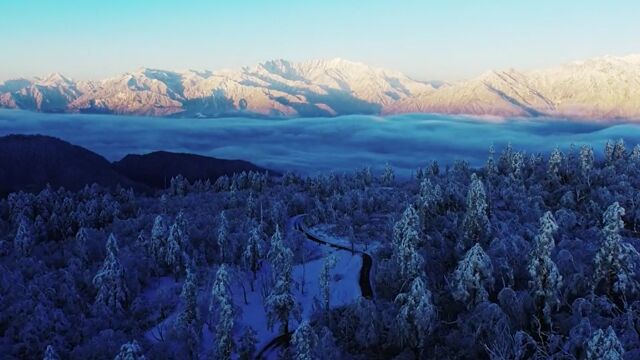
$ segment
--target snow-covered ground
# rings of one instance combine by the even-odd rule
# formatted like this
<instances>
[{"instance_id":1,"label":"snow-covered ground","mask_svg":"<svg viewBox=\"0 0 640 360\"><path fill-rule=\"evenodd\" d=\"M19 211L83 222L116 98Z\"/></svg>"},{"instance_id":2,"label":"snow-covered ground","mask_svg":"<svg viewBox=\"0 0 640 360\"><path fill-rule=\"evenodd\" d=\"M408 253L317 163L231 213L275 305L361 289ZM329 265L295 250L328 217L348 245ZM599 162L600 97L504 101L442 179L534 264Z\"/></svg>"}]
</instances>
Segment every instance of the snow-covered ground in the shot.
<instances>
[{"instance_id":1,"label":"snow-covered ground","mask_svg":"<svg viewBox=\"0 0 640 360\"><path fill-rule=\"evenodd\" d=\"M360 256L321 245L314 245L321 249L325 256L333 255L336 261L336 265L331 272L331 298L330 303L332 307L337 307L352 303L361 295L358 283L358 278L362 260ZM261 285L260 276L255 287L255 291L247 293L248 304L244 304L243 293L239 291L234 291L234 303L243 310L236 322L241 325L252 326L257 333L258 344L257 349L263 348L272 339L279 335L277 326L268 330L263 298L260 291ZM324 261L324 257L294 267L293 276L297 285L293 291L301 307L302 319L308 319L312 314L315 301L321 299L319 277ZM290 322L290 328L295 329L299 323L295 322ZM300 284L305 281L304 294L301 293Z\"/></svg>"},{"instance_id":2,"label":"snow-covered ground","mask_svg":"<svg viewBox=\"0 0 640 360\"><path fill-rule=\"evenodd\" d=\"M331 271L331 298L330 303L331 307L337 307L353 303L362 295L358 283L359 273L362 263L362 258L357 254L353 255L349 252L322 245L306 240L304 246L312 253L311 260L294 266L292 274L295 282L293 290L301 309L301 316L302 320L310 318L313 313L315 303L321 299L319 279L326 256L334 256L335 264ZM272 329L268 328L264 304L264 295L268 290L269 285L263 285L269 278L268 268L264 267L257 277L252 292L248 283L243 284L246 290L246 304L242 287L238 282L247 279L236 279L232 287L233 291L232 295L234 304L239 310L236 320L235 332L234 336L237 342L244 327L250 326L257 332L257 351L261 349L273 339L279 335L279 329L277 325ZM177 297L180 292L181 284L174 281L173 277L162 277L153 283L145 293L145 297L150 301L159 296L172 296ZM166 318L147 332L145 336L149 341L154 342L162 341L163 337L174 322L180 309L179 303ZM202 329L201 354L208 354L214 344L213 335L205 322ZM206 300L209 296L210 289L202 286L199 290L199 298ZM289 323L290 329L295 329L298 324L297 320ZM304 282L304 294L301 286Z\"/></svg>"}]
</instances>

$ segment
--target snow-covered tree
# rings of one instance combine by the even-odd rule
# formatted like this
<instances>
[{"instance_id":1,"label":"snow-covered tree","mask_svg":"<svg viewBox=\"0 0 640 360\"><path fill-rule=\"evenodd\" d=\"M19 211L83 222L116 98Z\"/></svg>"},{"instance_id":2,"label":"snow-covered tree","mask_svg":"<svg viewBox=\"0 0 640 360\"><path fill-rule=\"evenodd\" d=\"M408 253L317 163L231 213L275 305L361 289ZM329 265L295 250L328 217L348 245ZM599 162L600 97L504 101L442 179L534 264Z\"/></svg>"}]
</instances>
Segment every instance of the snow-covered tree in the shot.
<instances>
[{"instance_id":1,"label":"snow-covered tree","mask_svg":"<svg viewBox=\"0 0 640 360\"><path fill-rule=\"evenodd\" d=\"M329 314L330 306L331 291L330 286L331 274L331 270L336 264L335 258L332 255L325 257L323 264L319 277L320 287L321 290L322 306L326 314Z\"/></svg>"},{"instance_id":2,"label":"snow-covered tree","mask_svg":"<svg viewBox=\"0 0 640 360\"><path fill-rule=\"evenodd\" d=\"M393 169L388 162L387 164L386 162L381 178L381 183L385 186L391 186L393 183L395 179L395 175Z\"/></svg>"},{"instance_id":3,"label":"snow-covered tree","mask_svg":"<svg viewBox=\"0 0 640 360\"><path fill-rule=\"evenodd\" d=\"M238 353L239 360L253 360L255 357L257 338L256 339L257 334L253 328L249 326L245 330L242 335L239 342Z\"/></svg>"},{"instance_id":4,"label":"snow-covered tree","mask_svg":"<svg viewBox=\"0 0 640 360\"><path fill-rule=\"evenodd\" d=\"M458 251L463 252L470 248L474 243L484 243L490 230L490 225L487 213L488 207L486 199L486 195L484 186L481 180L474 174L472 174L466 202L467 209L462 223L463 237L458 243L457 247Z\"/></svg>"},{"instance_id":5,"label":"snow-covered tree","mask_svg":"<svg viewBox=\"0 0 640 360\"><path fill-rule=\"evenodd\" d=\"M262 239L260 237L260 233L258 227L253 227L251 231L250 235L243 253L243 257L245 265L248 270L252 272L251 288L253 291L253 281L255 281L257 272L260 268L260 263L263 257Z\"/></svg>"},{"instance_id":6,"label":"snow-covered tree","mask_svg":"<svg viewBox=\"0 0 640 360\"><path fill-rule=\"evenodd\" d=\"M229 247L229 226L228 221L226 217L225 210L220 213L219 225L218 226L217 243L221 258L223 262L230 256Z\"/></svg>"},{"instance_id":7,"label":"snow-covered tree","mask_svg":"<svg viewBox=\"0 0 640 360\"><path fill-rule=\"evenodd\" d=\"M423 268L424 260L417 250L419 239L419 220L416 212L412 205L409 205L403 213L401 218L395 225L393 230L392 249L392 261L397 267L399 278L404 282L409 283L423 272Z\"/></svg>"},{"instance_id":8,"label":"snow-covered tree","mask_svg":"<svg viewBox=\"0 0 640 360\"><path fill-rule=\"evenodd\" d=\"M43 358L43 360L60 360L60 358L59 356L52 345L48 345L45 351Z\"/></svg>"},{"instance_id":9,"label":"snow-covered tree","mask_svg":"<svg viewBox=\"0 0 640 360\"><path fill-rule=\"evenodd\" d=\"M142 349L139 345L136 340L131 341L133 342L126 343L122 345L119 352L113 360L144 360L146 359L143 353Z\"/></svg>"},{"instance_id":10,"label":"snow-covered tree","mask_svg":"<svg viewBox=\"0 0 640 360\"><path fill-rule=\"evenodd\" d=\"M168 228L165 219L163 215L158 215L155 219L152 229L151 236L149 243L147 247L147 251L155 260L157 265L159 266L165 263L165 254L167 238L167 234Z\"/></svg>"},{"instance_id":11,"label":"snow-covered tree","mask_svg":"<svg viewBox=\"0 0 640 360\"><path fill-rule=\"evenodd\" d=\"M30 254L32 247L35 242L35 238L32 227L28 220L24 217L22 217L18 226L14 240L14 247L16 251L19 255L26 256Z\"/></svg>"},{"instance_id":12,"label":"snow-covered tree","mask_svg":"<svg viewBox=\"0 0 640 360\"><path fill-rule=\"evenodd\" d=\"M489 148L489 155L485 165L485 170L488 177L491 177L496 175L498 171L497 166L495 162L495 148L493 144L491 144Z\"/></svg>"},{"instance_id":13,"label":"snow-covered tree","mask_svg":"<svg viewBox=\"0 0 640 360\"><path fill-rule=\"evenodd\" d=\"M603 216L603 225L602 234L604 239L600 248L596 254L594 264L594 287L597 287L600 283L604 283L608 293L616 293L620 295L624 295L628 292L633 292L638 289L638 285L634 278L637 262L640 256L633 246L623 241L620 233L624 227L624 223L621 217L625 215L625 209L620 206L617 201L607 208Z\"/></svg>"},{"instance_id":14,"label":"snow-covered tree","mask_svg":"<svg viewBox=\"0 0 640 360\"><path fill-rule=\"evenodd\" d=\"M440 185L432 183L428 177L425 177L420 184L420 189L417 207L420 213L423 228L424 228L436 212L442 201L443 197L443 193Z\"/></svg>"},{"instance_id":15,"label":"snow-covered tree","mask_svg":"<svg viewBox=\"0 0 640 360\"><path fill-rule=\"evenodd\" d=\"M547 168L547 174L549 178L553 181L558 181L560 177L560 169L562 164L563 158L562 152L556 147L552 152L549 158Z\"/></svg>"},{"instance_id":16,"label":"snow-covered tree","mask_svg":"<svg viewBox=\"0 0 640 360\"><path fill-rule=\"evenodd\" d=\"M558 229L556 222L551 212L546 212L540 220L539 232L535 239L529 258L528 270L530 277L529 286L532 296L537 307L542 312L543 320L550 324L551 322L551 313L554 307L559 305L559 295L562 285L562 278L556 265L551 258L551 254L555 244L553 236Z\"/></svg>"},{"instance_id":17,"label":"snow-covered tree","mask_svg":"<svg viewBox=\"0 0 640 360\"><path fill-rule=\"evenodd\" d=\"M470 308L479 303L487 300L489 295L487 290L493 286L494 280L492 273L493 271L491 260L479 244L476 244L466 253L463 259L459 262L451 280L452 294L455 299L464 303Z\"/></svg>"},{"instance_id":18,"label":"snow-covered tree","mask_svg":"<svg viewBox=\"0 0 640 360\"><path fill-rule=\"evenodd\" d=\"M170 190L173 195L181 196L185 196L187 192L189 186L189 182L188 181L183 175L179 174L176 176L171 178L170 183Z\"/></svg>"},{"instance_id":19,"label":"snow-covered tree","mask_svg":"<svg viewBox=\"0 0 640 360\"><path fill-rule=\"evenodd\" d=\"M270 241L271 247L268 254L268 258L272 267L275 284L265 302L269 327L272 328L276 321L280 322L282 333L287 333L289 320L290 316L299 317L299 307L292 293L292 269L293 253L283 242L278 226L276 226L276 230Z\"/></svg>"},{"instance_id":20,"label":"snow-covered tree","mask_svg":"<svg viewBox=\"0 0 640 360\"><path fill-rule=\"evenodd\" d=\"M81 227L76 234L75 239L75 248L77 249L78 255L84 262L88 262L88 233L85 227Z\"/></svg>"},{"instance_id":21,"label":"snow-covered tree","mask_svg":"<svg viewBox=\"0 0 640 360\"><path fill-rule=\"evenodd\" d=\"M318 338L313 329L307 320L304 320L297 328L292 337L292 344L294 347L294 353L293 360L315 360L315 348L318 342Z\"/></svg>"},{"instance_id":22,"label":"snow-covered tree","mask_svg":"<svg viewBox=\"0 0 640 360\"><path fill-rule=\"evenodd\" d=\"M436 310L431 300L431 292L427 289L423 279L418 276L412 282L409 291L398 295L395 300L396 303L400 308L395 320L394 333L398 341L400 346L409 346L416 352L417 358L421 358L421 355L425 348L427 338L431 331L435 323L436 317Z\"/></svg>"},{"instance_id":23,"label":"snow-covered tree","mask_svg":"<svg viewBox=\"0 0 640 360\"><path fill-rule=\"evenodd\" d=\"M166 249L164 250L165 258L164 260L166 265L174 274L178 274L183 264L183 251L181 245L183 243L182 238L182 234L177 224L173 224L170 229L168 239L167 237Z\"/></svg>"},{"instance_id":24,"label":"snow-covered tree","mask_svg":"<svg viewBox=\"0 0 640 360\"><path fill-rule=\"evenodd\" d=\"M593 148L584 144L580 149L580 173L584 179L587 185L590 186L590 181L591 175L594 165L594 155Z\"/></svg>"},{"instance_id":25,"label":"snow-covered tree","mask_svg":"<svg viewBox=\"0 0 640 360\"><path fill-rule=\"evenodd\" d=\"M200 334L198 322L199 318L197 300L197 284L195 270L192 265L187 267L187 274L183 283L181 295L182 308L176 320L175 326L182 338L187 340L186 341L190 359L196 359Z\"/></svg>"},{"instance_id":26,"label":"snow-covered tree","mask_svg":"<svg viewBox=\"0 0 640 360\"><path fill-rule=\"evenodd\" d=\"M216 341L216 351L217 359L226 360L230 359L235 345L233 339L232 332L235 320L235 316L230 291L230 279L227 267L223 264L218 268L212 290L212 300L209 308L211 312L215 313L214 316L217 322L215 327Z\"/></svg>"},{"instance_id":27,"label":"snow-covered tree","mask_svg":"<svg viewBox=\"0 0 640 360\"><path fill-rule=\"evenodd\" d=\"M97 295L95 300L95 304L101 311L105 311L109 313L122 313L126 304L128 292L124 276L124 270L118 258L118 247L117 240L114 234L110 234L107 241L106 246L107 253L103 265L93 279L93 284L97 289Z\"/></svg>"},{"instance_id":28,"label":"snow-covered tree","mask_svg":"<svg viewBox=\"0 0 640 360\"><path fill-rule=\"evenodd\" d=\"M181 295L180 295L183 305L182 310L177 318L178 326L185 328L195 325L198 319L197 296L197 286L195 270L190 265L187 269L187 274L182 287Z\"/></svg>"},{"instance_id":29,"label":"snow-covered tree","mask_svg":"<svg viewBox=\"0 0 640 360\"><path fill-rule=\"evenodd\" d=\"M610 325L605 332L601 329L596 330L586 344L586 359L591 360L622 360L625 351L622 345L618 339L615 332Z\"/></svg>"}]
</instances>

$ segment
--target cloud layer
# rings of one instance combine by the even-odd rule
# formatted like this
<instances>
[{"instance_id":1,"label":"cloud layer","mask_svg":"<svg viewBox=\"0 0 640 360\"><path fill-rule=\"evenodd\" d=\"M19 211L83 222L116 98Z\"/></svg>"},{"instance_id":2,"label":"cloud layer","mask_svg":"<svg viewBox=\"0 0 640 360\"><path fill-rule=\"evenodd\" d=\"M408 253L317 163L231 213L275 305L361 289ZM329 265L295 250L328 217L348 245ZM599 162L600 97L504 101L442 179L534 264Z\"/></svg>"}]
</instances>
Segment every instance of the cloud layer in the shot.
<instances>
[{"instance_id":1,"label":"cloud layer","mask_svg":"<svg viewBox=\"0 0 640 360\"><path fill-rule=\"evenodd\" d=\"M16 133L51 135L90 149L112 161L118 160L128 153L144 153L157 150L194 153L222 158L247 160L263 166L279 170L289 169L310 174L327 171L342 172L365 166L380 168L387 162L406 174L432 160L450 163L456 160L467 160L473 165L482 165L486 159L489 145L494 144L498 150L510 142L517 149L529 152L547 152L557 146L565 148L572 144L591 144L599 153L607 140L622 138L630 144L640 143L640 126L633 124L597 124L548 119L540 120L515 119L492 122L462 117L419 114L388 117L360 116L274 120L235 118L227 119L179 119L93 115L45 114L11 110L0 110L0 135Z\"/></svg>"}]
</instances>

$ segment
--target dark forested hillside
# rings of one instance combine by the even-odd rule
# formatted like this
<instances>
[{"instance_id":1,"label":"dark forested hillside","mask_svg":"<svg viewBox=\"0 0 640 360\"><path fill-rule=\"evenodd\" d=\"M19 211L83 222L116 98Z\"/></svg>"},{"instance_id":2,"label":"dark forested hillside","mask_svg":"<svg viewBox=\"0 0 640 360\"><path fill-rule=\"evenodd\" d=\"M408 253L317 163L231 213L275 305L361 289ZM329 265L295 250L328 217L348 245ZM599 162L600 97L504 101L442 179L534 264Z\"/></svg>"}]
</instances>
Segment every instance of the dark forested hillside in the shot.
<instances>
[{"instance_id":1,"label":"dark forested hillside","mask_svg":"<svg viewBox=\"0 0 640 360\"><path fill-rule=\"evenodd\" d=\"M109 187L119 184L126 187L143 188L115 171L110 163L102 157L88 150L56 138L38 135L8 135L0 138L0 194L6 194L10 192L22 190L31 191L39 191L49 184L55 188L62 187L73 190L77 190L85 185L95 183Z\"/></svg>"},{"instance_id":2,"label":"dark forested hillside","mask_svg":"<svg viewBox=\"0 0 640 360\"><path fill-rule=\"evenodd\" d=\"M411 179L396 178L390 165L379 175L366 168L342 175L328 174L306 177L288 173L277 179L256 171L219 177L214 183L192 182L180 175L170 180L167 188L151 196L122 188L106 188L96 185L73 191L48 187L38 193L15 192L0 200L0 353L3 359L297 359L640 359L640 237L640 147L609 141L602 151L586 145L555 150L550 154L528 154L506 146L498 155L490 148L486 165L476 169L461 161L447 167L434 161L418 168Z\"/></svg>"},{"instance_id":3,"label":"dark forested hillside","mask_svg":"<svg viewBox=\"0 0 640 360\"><path fill-rule=\"evenodd\" d=\"M180 175L192 182L199 180L212 182L221 176L227 174L239 173L243 171L267 171L248 162L239 160L227 160L191 154L158 151L142 155L127 155L121 160L114 163L115 169L131 179L155 188L163 188L167 186L171 178Z\"/></svg>"},{"instance_id":4,"label":"dark forested hillside","mask_svg":"<svg viewBox=\"0 0 640 360\"><path fill-rule=\"evenodd\" d=\"M127 155L121 160L112 164L101 156L84 148L53 137L37 135L8 135L0 138L0 194L5 195L11 192L24 191L37 192L49 185L55 189L62 187L73 191L94 183L111 189L118 185L141 192L168 187L170 179L180 175L191 181L213 182L221 176L246 171L266 172L267 170L246 161L238 160L227 160L191 154L170 153L162 151L141 155Z\"/></svg>"}]
</instances>

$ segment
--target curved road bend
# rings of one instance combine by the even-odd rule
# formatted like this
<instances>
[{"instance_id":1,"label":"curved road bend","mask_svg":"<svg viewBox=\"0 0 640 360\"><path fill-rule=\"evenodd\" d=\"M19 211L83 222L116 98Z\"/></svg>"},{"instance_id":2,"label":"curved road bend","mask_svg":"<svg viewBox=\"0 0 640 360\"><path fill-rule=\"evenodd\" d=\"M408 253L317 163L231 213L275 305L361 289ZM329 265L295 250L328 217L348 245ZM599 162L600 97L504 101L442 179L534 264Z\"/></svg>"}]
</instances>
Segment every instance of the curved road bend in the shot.
<instances>
[{"instance_id":1,"label":"curved road bend","mask_svg":"<svg viewBox=\"0 0 640 360\"><path fill-rule=\"evenodd\" d=\"M368 299L373 299L373 289L371 283L370 276L372 265L372 259L370 255L361 251L356 251L362 258L362 264L359 275L359 281L358 281L362 296ZM342 250L352 252L352 249L343 245L331 243L321 239L308 231L302 222L303 215L298 215L292 219L293 228L303 233L308 240ZM267 353L276 348L284 346L288 346L292 333L291 331L285 334L282 334L271 340L268 344L263 347L256 357L256 359L262 359Z\"/></svg>"}]
</instances>

